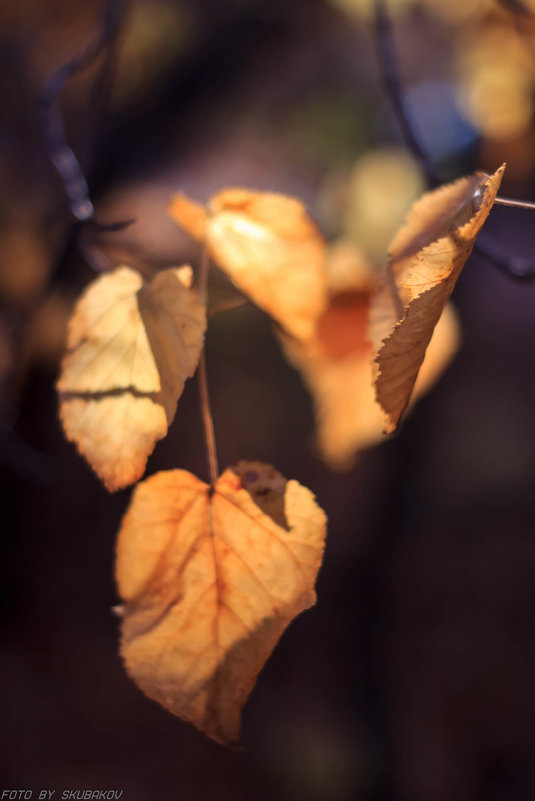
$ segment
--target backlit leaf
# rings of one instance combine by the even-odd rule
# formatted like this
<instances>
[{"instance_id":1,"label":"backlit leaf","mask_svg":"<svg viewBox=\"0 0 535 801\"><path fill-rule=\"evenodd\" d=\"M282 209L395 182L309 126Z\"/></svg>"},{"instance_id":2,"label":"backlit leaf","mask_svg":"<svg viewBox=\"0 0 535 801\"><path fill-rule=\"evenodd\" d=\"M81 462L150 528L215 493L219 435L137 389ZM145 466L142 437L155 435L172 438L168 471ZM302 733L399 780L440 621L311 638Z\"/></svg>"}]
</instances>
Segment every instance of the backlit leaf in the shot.
<instances>
[{"instance_id":1,"label":"backlit leaf","mask_svg":"<svg viewBox=\"0 0 535 801\"><path fill-rule=\"evenodd\" d=\"M214 196L203 215L204 208L182 196L177 196L171 201L169 212L173 219L194 238L205 242L210 256L240 290L275 319L290 333L301 340L311 336L317 319L324 309L326 302L326 289L323 265L326 243L298 200L279 194L255 192L243 189L227 189Z\"/></svg>"},{"instance_id":2,"label":"backlit leaf","mask_svg":"<svg viewBox=\"0 0 535 801\"><path fill-rule=\"evenodd\" d=\"M321 563L327 521L311 492L294 481L287 481L271 467L257 462L242 462L224 472L212 489L189 472L178 470L157 473L137 486L119 534L116 575L123 606L121 650L128 674L149 697L219 742L232 745L238 741L241 709L254 685L257 676L286 627L297 614L315 603L314 583Z\"/></svg>"},{"instance_id":3,"label":"backlit leaf","mask_svg":"<svg viewBox=\"0 0 535 801\"><path fill-rule=\"evenodd\" d=\"M194 290L190 288L191 272L189 268L170 269L158 273L149 285L144 283L141 275L126 266L100 277L90 284L78 302L70 322L66 354L57 386L60 394L60 415L66 435L77 447L110 490L119 489L137 480L143 473L147 459L157 440L164 437L176 411L176 405L186 380L195 371L201 352L206 321L204 308Z\"/></svg>"},{"instance_id":4,"label":"backlit leaf","mask_svg":"<svg viewBox=\"0 0 535 801\"><path fill-rule=\"evenodd\" d=\"M371 302L369 328L369 336L374 348L374 381L377 399L386 414L385 431L394 431L408 402L434 328L473 247L475 240L493 205L504 170L505 164L491 176L481 172L424 195L413 207L404 225L391 243L389 261L381 283Z\"/></svg>"}]
</instances>

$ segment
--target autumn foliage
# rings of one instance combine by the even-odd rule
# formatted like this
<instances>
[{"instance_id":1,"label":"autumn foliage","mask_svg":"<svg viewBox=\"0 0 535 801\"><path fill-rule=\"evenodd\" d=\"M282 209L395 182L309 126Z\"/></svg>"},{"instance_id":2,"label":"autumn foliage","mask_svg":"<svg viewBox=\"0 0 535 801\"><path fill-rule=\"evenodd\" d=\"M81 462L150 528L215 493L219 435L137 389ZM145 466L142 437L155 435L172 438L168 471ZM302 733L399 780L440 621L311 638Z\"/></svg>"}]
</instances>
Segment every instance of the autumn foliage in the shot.
<instances>
[{"instance_id":1,"label":"autumn foliage","mask_svg":"<svg viewBox=\"0 0 535 801\"><path fill-rule=\"evenodd\" d=\"M286 627L297 614L315 603L314 583L321 563L327 519L310 492L295 481L287 481L272 468L257 462L243 462L221 474L213 488L184 470L160 472L138 485L118 536L117 577L119 591L124 601L121 650L128 672L146 694L225 745L238 743L240 712L260 670Z\"/></svg>"},{"instance_id":2,"label":"autumn foliage","mask_svg":"<svg viewBox=\"0 0 535 801\"><path fill-rule=\"evenodd\" d=\"M350 253L341 269L339 248L327 244L299 201L279 195L234 188L221 191L204 206L177 194L170 202L169 215L196 240L204 252L241 293L272 317L283 352L302 375L316 406L318 451L332 467L347 467L360 449L395 431L409 402L432 385L459 346L459 327L448 299L497 194L504 166L491 176L479 173L425 195L418 201L390 245L388 261L379 275L360 254ZM327 519L309 490L261 462L241 462L207 484L183 469L155 473L137 486L119 532L116 574L121 600L121 652L129 675L147 695L219 742L235 745L239 738L240 713L262 667L292 618L315 603L314 587L323 552ZM67 348L58 384L61 417L65 432L111 491L124 487L142 478L148 456L173 419L185 381L194 374L202 354L206 321L203 290L200 298L188 267L162 271L148 284L138 272L123 266L94 280L79 300L70 323Z\"/></svg>"},{"instance_id":3,"label":"autumn foliage","mask_svg":"<svg viewBox=\"0 0 535 801\"><path fill-rule=\"evenodd\" d=\"M157 441L166 435L186 379L194 373L201 353L206 322L205 309L191 285L191 269L185 268L160 272L149 285L144 283L138 272L122 267L93 281L81 298L70 322L67 348L58 385L60 396L60 415L67 437L73 441L110 490L122 488L138 480L143 474L147 459Z\"/></svg>"},{"instance_id":4,"label":"autumn foliage","mask_svg":"<svg viewBox=\"0 0 535 801\"><path fill-rule=\"evenodd\" d=\"M386 432L394 431L408 402L434 329L473 246L477 235L492 207L505 168L504 164L491 176L480 173L426 195L413 207L405 225L398 233L391 244L383 280L372 301L370 316L370 336L374 349L374 380L377 400L386 414Z\"/></svg>"},{"instance_id":5,"label":"autumn foliage","mask_svg":"<svg viewBox=\"0 0 535 801\"><path fill-rule=\"evenodd\" d=\"M205 209L178 195L170 204L169 212L175 221L195 238L206 244L209 255L239 289L261 308L268 312L286 331L301 339L307 339L313 334L317 320L326 307L326 278L324 269L325 245L323 238L299 201L282 195L254 192L243 189L228 189L213 197Z\"/></svg>"}]
</instances>

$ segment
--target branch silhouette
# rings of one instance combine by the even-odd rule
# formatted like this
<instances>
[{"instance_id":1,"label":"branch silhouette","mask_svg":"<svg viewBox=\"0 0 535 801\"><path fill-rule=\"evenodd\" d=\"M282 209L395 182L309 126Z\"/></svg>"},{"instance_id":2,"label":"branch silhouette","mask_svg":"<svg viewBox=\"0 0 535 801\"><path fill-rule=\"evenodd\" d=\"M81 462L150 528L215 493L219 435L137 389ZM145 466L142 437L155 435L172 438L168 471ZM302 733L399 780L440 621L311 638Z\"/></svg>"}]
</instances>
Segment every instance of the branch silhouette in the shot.
<instances>
[{"instance_id":1,"label":"branch silhouette","mask_svg":"<svg viewBox=\"0 0 535 801\"><path fill-rule=\"evenodd\" d=\"M50 78L45 85L38 100L43 135L50 158L60 177L70 204L71 213L77 221L84 221L93 217L94 211L87 182L77 158L67 141L66 133L60 106L60 99L64 88L70 78L90 65L108 45L116 35L125 5L124 0L106 0L99 32L94 40L90 42L82 52L60 67Z\"/></svg>"},{"instance_id":2,"label":"branch silhouette","mask_svg":"<svg viewBox=\"0 0 535 801\"><path fill-rule=\"evenodd\" d=\"M425 149L422 145L411 120L404 100L403 89L399 75L399 66L394 41L393 25L388 13L386 0L374 0L374 18L375 42L379 68L384 88L399 125L405 144L420 165L430 187L434 188L443 182ZM518 257L506 257L497 253L494 244L487 238L482 245L480 238L474 246L474 251L510 278L522 281L535 279L535 260ZM524 208L535 208L535 204L498 197L494 201L499 204ZM510 1L507 5L521 5Z\"/></svg>"}]
</instances>

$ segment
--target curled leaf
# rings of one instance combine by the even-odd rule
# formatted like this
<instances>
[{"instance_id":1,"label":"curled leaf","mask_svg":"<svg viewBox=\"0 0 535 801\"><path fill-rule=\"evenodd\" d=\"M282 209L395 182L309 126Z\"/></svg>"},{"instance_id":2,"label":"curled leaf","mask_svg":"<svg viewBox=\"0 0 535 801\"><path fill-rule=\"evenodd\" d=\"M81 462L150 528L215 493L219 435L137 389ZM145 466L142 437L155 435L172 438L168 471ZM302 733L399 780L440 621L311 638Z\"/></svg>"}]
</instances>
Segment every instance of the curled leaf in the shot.
<instances>
[{"instance_id":1,"label":"curled leaf","mask_svg":"<svg viewBox=\"0 0 535 801\"><path fill-rule=\"evenodd\" d=\"M299 200L282 195L234 188L225 190L214 196L206 209L182 196L175 196L170 203L169 212L173 219L194 238L205 241L211 258L227 275L236 286L261 308L268 312L286 330L298 339L305 339L312 335L316 321L326 305L326 287L323 266L325 242Z\"/></svg>"},{"instance_id":2,"label":"curled leaf","mask_svg":"<svg viewBox=\"0 0 535 801\"><path fill-rule=\"evenodd\" d=\"M492 207L505 169L505 164L490 176L481 172L424 195L413 207L404 225L391 243L389 261L381 284L370 302L369 336L374 350L374 382L377 400L385 412L385 432L394 431L408 402L435 326L472 249L476 238Z\"/></svg>"},{"instance_id":3,"label":"curled leaf","mask_svg":"<svg viewBox=\"0 0 535 801\"><path fill-rule=\"evenodd\" d=\"M370 298L378 283L374 271L353 246L340 243L330 253L327 261L331 296L328 307L319 320L314 337L306 342L301 342L286 335L279 336L286 357L300 372L314 400L316 420L316 439L320 455L331 468L341 470L350 468L358 451L383 440L383 412L376 401L372 381L372 347L365 337ZM454 311L450 306L446 306L434 332L416 383L413 401L430 388L445 368L457 349L459 341L459 328Z\"/></svg>"},{"instance_id":4,"label":"curled leaf","mask_svg":"<svg viewBox=\"0 0 535 801\"><path fill-rule=\"evenodd\" d=\"M60 395L60 415L66 437L75 443L109 490L119 489L137 480L143 473L147 459L158 440L165 436L176 411L176 405L186 379L194 373L201 352L206 321L205 310L194 290L190 288L191 274L188 268L170 269L158 273L150 284L145 284L140 274L127 267L122 267L100 277L90 284L78 302L69 324L67 348L57 385Z\"/></svg>"},{"instance_id":5,"label":"curled leaf","mask_svg":"<svg viewBox=\"0 0 535 801\"><path fill-rule=\"evenodd\" d=\"M294 481L287 481L271 467L257 462L242 462L224 472L212 489L189 472L178 470L158 473L137 486L119 534L116 573L119 591L123 601L121 650L129 676L151 698L222 744L235 744L239 738L240 713L260 671L286 627L297 614L315 603L314 583L322 560L326 521L311 492Z\"/></svg>"}]
</instances>

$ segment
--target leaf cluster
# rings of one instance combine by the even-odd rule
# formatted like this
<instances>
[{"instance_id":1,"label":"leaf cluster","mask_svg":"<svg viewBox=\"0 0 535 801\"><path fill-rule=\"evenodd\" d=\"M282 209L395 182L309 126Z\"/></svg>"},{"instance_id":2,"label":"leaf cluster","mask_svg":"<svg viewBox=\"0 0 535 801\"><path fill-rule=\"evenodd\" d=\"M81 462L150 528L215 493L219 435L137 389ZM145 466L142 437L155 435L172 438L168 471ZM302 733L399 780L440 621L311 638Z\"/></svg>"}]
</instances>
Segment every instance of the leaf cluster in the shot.
<instances>
[{"instance_id":1,"label":"leaf cluster","mask_svg":"<svg viewBox=\"0 0 535 801\"><path fill-rule=\"evenodd\" d=\"M387 264L379 277L367 263L328 245L299 201L280 195L233 188L221 191L205 207L180 195L171 200L168 211L177 224L201 244L203 255L196 288L189 265L162 271L149 283L126 265L96 279L80 298L70 321L67 348L58 382L63 430L111 491L139 481L156 442L166 435L185 383L201 361L206 327L206 258L210 258L244 296L271 315L285 356L300 370L316 404L319 453L334 467L345 467L361 448L396 430L410 401L434 382L457 348L459 333L454 313L446 304L477 236L492 207L504 171L503 165L491 176L479 173L422 196L391 243ZM314 584L321 564L327 519L309 490L261 462L241 462L207 484L185 470L168 470L152 476L138 484L118 534L116 577L121 600L121 651L128 673L146 694L220 743L238 742L240 713L262 667L291 619L315 602Z\"/></svg>"}]
</instances>

